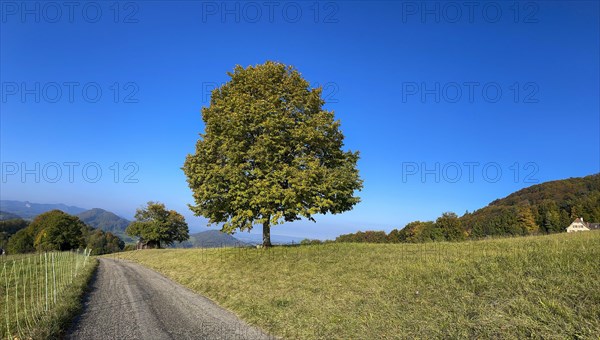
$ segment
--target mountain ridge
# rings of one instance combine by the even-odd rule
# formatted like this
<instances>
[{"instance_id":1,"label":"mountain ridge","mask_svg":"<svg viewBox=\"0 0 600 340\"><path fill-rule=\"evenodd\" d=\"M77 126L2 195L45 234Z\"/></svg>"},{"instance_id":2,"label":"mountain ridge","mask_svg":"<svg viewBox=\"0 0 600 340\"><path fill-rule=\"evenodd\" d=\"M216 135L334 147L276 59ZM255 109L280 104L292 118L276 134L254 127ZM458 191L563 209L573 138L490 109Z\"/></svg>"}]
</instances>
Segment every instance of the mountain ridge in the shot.
<instances>
[{"instance_id":1,"label":"mountain ridge","mask_svg":"<svg viewBox=\"0 0 600 340\"><path fill-rule=\"evenodd\" d=\"M0 200L0 211L11 213L19 216L24 219L31 219L40 214L56 209L72 215L76 215L87 210L84 208L58 203L52 203L48 204L44 203L36 203L28 201L4 200Z\"/></svg>"}]
</instances>

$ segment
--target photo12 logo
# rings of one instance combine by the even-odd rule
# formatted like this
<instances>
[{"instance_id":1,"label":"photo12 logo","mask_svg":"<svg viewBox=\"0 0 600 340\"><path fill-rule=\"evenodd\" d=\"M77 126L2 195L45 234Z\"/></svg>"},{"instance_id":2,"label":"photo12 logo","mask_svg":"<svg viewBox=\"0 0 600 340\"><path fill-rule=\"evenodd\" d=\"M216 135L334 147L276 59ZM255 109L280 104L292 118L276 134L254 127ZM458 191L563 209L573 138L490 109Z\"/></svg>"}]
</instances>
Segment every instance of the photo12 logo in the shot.
<instances>
[{"instance_id":1,"label":"photo12 logo","mask_svg":"<svg viewBox=\"0 0 600 340\"><path fill-rule=\"evenodd\" d=\"M0 89L0 96L1 102L5 104L10 102L31 103L56 103L63 102L73 103L77 102L90 103L97 103L104 99L116 103L121 103L130 104L139 103L139 96L140 88L136 82L114 82L110 84L103 84L96 82L89 82L83 83L74 81L54 82L19 82L9 81L7 82L2 82Z\"/></svg>"},{"instance_id":2,"label":"photo12 logo","mask_svg":"<svg viewBox=\"0 0 600 340\"><path fill-rule=\"evenodd\" d=\"M132 184L139 183L137 176L139 172L139 167L137 163L133 162L127 162L123 164L115 162L108 166L103 167L100 163L94 162L83 163L77 162L50 162L44 163L36 162L32 163L22 162L2 162L0 167L2 183L14 182L27 183L54 183L63 182L73 183L77 182L94 183L98 183L103 177L103 175L108 174L114 183L119 183Z\"/></svg>"},{"instance_id":3,"label":"photo12 logo","mask_svg":"<svg viewBox=\"0 0 600 340\"><path fill-rule=\"evenodd\" d=\"M0 1L0 19L1 23L83 23L93 24L101 22L107 22L129 24L134 24L139 22L139 18L140 6L138 2L128 1L82 1Z\"/></svg>"},{"instance_id":4,"label":"photo12 logo","mask_svg":"<svg viewBox=\"0 0 600 340\"><path fill-rule=\"evenodd\" d=\"M539 98L540 86L535 82L513 82L509 84L503 84L495 81L485 82L470 81L460 82L412 82L402 82L401 89L402 103L407 103L411 101L423 103L476 103L480 102L489 103L497 103L503 101L509 101L514 103L535 104L539 103Z\"/></svg>"},{"instance_id":5,"label":"photo12 logo","mask_svg":"<svg viewBox=\"0 0 600 340\"><path fill-rule=\"evenodd\" d=\"M493 24L503 22L518 24L534 24L539 22L540 5L536 2L528 1L455 1L402 1L401 10L401 17L402 23L418 23L425 24L432 23L436 24L443 23L467 23L471 24L482 23L486 23Z\"/></svg>"},{"instance_id":6,"label":"photo12 logo","mask_svg":"<svg viewBox=\"0 0 600 340\"><path fill-rule=\"evenodd\" d=\"M223 23L256 23L260 22L273 23L297 23L304 19L314 23L333 24L339 22L338 16L339 8L339 4L335 2L323 2L319 1L307 2L302 1L298 2L292 1L263 1L259 2L249 1L227 1L215 2L203 1L201 11L202 23L218 22Z\"/></svg>"},{"instance_id":7,"label":"photo12 logo","mask_svg":"<svg viewBox=\"0 0 600 340\"><path fill-rule=\"evenodd\" d=\"M432 182L435 183L456 183L460 181L471 183L478 181L483 181L487 183L497 183L507 174L514 183L539 183L539 179L535 177L539 171L539 167L537 163L533 162L527 162L523 164L515 162L508 166L503 166L496 162L489 162L485 163L477 162L451 162L443 163L437 162L433 163L419 162L402 162L402 183L407 183L410 181L418 181L422 183Z\"/></svg>"}]
</instances>

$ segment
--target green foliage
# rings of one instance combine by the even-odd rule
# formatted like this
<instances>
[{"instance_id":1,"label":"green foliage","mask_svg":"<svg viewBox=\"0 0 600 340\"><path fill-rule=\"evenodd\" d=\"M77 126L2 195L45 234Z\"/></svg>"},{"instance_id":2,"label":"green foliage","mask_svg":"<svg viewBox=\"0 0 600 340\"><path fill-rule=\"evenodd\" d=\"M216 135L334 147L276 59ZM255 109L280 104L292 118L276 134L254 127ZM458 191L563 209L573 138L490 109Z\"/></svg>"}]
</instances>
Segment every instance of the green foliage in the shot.
<instances>
[{"instance_id":1,"label":"green foliage","mask_svg":"<svg viewBox=\"0 0 600 340\"><path fill-rule=\"evenodd\" d=\"M110 232L106 232L99 229L95 229L89 233L86 241L87 247L91 249L93 255L98 255L112 253L122 251L125 245L124 242L118 237Z\"/></svg>"},{"instance_id":2,"label":"green foliage","mask_svg":"<svg viewBox=\"0 0 600 340\"><path fill-rule=\"evenodd\" d=\"M357 242L380 243L387 243L387 236L385 232L381 231L367 231L363 232L359 231L357 233L341 235L336 238L336 242Z\"/></svg>"},{"instance_id":3,"label":"green foliage","mask_svg":"<svg viewBox=\"0 0 600 340\"><path fill-rule=\"evenodd\" d=\"M9 239L8 246L9 253L20 253L29 252L35 250L60 250L60 251L80 248L85 246L85 235L91 229L76 217L65 213L59 210L52 210L37 216L26 228L20 230Z\"/></svg>"},{"instance_id":4,"label":"green foliage","mask_svg":"<svg viewBox=\"0 0 600 340\"><path fill-rule=\"evenodd\" d=\"M30 227L34 230L39 230L35 233L34 246L38 251L44 251L57 250L62 251L81 248L85 246L85 236L89 229L80 219L74 216L70 215L58 210L54 210L40 215L31 223Z\"/></svg>"},{"instance_id":5,"label":"green foliage","mask_svg":"<svg viewBox=\"0 0 600 340\"><path fill-rule=\"evenodd\" d=\"M533 214L531 210L530 206L526 205L525 206L521 206L516 209L518 209L517 214L518 212L517 218L519 226L522 230L524 234L529 235L533 235L539 233L539 227L536 222Z\"/></svg>"},{"instance_id":6,"label":"green foliage","mask_svg":"<svg viewBox=\"0 0 600 340\"><path fill-rule=\"evenodd\" d=\"M139 237L141 242L145 242L150 248L155 247L161 248L161 243L170 245L176 242L182 242L188 240L189 236L189 228L183 216L173 210L166 210L165 205L158 202L148 202L146 208L137 209L135 216L136 220L127 227L126 232L129 236Z\"/></svg>"},{"instance_id":7,"label":"green foliage","mask_svg":"<svg viewBox=\"0 0 600 340\"><path fill-rule=\"evenodd\" d=\"M37 216L29 225L23 221L8 221L0 222L0 229L4 226L5 230L14 230L22 228L9 238L7 247L9 254L24 253L36 251L63 250L79 249L86 247L91 248L94 254L103 254L122 250L124 245L119 238L111 233L106 233L100 230L96 230L88 226L77 217L63 212L59 210L53 210Z\"/></svg>"},{"instance_id":8,"label":"green foliage","mask_svg":"<svg viewBox=\"0 0 600 340\"><path fill-rule=\"evenodd\" d=\"M447 212L442 214L442 216L437 219L435 225L435 229L439 229L443 235L443 239L449 241L458 241L466 239L467 235L466 231L462 227L461 222L456 214L452 212Z\"/></svg>"},{"instance_id":9,"label":"green foliage","mask_svg":"<svg viewBox=\"0 0 600 340\"><path fill-rule=\"evenodd\" d=\"M26 253L35 251L33 244L34 239L31 233L28 229L22 229L10 237L8 241L7 250L9 254Z\"/></svg>"},{"instance_id":10,"label":"green foliage","mask_svg":"<svg viewBox=\"0 0 600 340\"><path fill-rule=\"evenodd\" d=\"M136 245L132 244L126 244L123 250L126 251L132 251L136 250Z\"/></svg>"},{"instance_id":11,"label":"green foliage","mask_svg":"<svg viewBox=\"0 0 600 340\"><path fill-rule=\"evenodd\" d=\"M461 217L463 225L472 238L500 235L526 235L530 234L563 232L568 225L577 217L583 217L585 221L600 222L600 174L590 175L590 176L547 182L520 190L502 199L495 200L486 207Z\"/></svg>"},{"instance_id":12,"label":"green foliage","mask_svg":"<svg viewBox=\"0 0 600 340\"><path fill-rule=\"evenodd\" d=\"M7 247L9 238L20 230L26 228L29 223L25 220L18 218L14 218L16 219L0 220L0 249L6 249Z\"/></svg>"},{"instance_id":13,"label":"green foliage","mask_svg":"<svg viewBox=\"0 0 600 340\"><path fill-rule=\"evenodd\" d=\"M320 240L316 239L304 239L299 243L302 245L318 245L324 243Z\"/></svg>"},{"instance_id":14,"label":"green foliage","mask_svg":"<svg viewBox=\"0 0 600 340\"><path fill-rule=\"evenodd\" d=\"M197 142L195 154L187 156L183 169L196 203L189 208L197 215L207 217L210 224L223 223L222 231L230 233L236 230L249 230L256 224L263 224L263 240L265 247L270 245L270 226L303 218L313 220L314 214L339 213L349 210L360 200L353 193L363 187L356 167L358 152L343 151L343 135L339 128L341 123L335 120L334 113L323 109L322 88L311 89L308 83L294 67L274 62L268 62L262 65L235 68L233 73L229 73L230 81L213 91L209 108L202 108L202 117L205 124L205 131Z\"/></svg>"}]
</instances>

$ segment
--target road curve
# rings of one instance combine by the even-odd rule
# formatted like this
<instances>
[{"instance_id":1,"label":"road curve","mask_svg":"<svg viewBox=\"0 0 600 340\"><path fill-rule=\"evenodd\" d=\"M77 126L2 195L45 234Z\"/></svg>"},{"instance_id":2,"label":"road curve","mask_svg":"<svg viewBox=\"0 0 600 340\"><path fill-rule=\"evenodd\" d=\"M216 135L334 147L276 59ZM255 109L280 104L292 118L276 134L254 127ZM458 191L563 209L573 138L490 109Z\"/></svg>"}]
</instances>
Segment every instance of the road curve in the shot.
<instances>
[{"instance_id":1,"label":"road curve","mask_svg":"<svg viewBox=\"0 0 600 340\"><path fill-rule=\"evenodd\" d=\"M137 264L121 260L101 259L97 271L91 283L91 290L86 299L83 312L71 328L65 338L90 340L101 339L275 339L256 328L249 326L230 312L218 306L210 300L199 295L155 272Z\"/></svg>"}]
</instances>

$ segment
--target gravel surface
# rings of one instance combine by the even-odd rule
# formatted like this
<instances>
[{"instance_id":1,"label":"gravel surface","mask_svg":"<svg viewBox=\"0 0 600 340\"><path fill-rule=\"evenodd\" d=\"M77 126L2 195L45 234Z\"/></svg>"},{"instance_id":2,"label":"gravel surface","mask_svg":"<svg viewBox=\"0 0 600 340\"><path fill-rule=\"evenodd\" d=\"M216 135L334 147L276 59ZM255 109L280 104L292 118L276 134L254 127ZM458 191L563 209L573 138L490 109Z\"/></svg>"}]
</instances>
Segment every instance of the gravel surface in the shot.
<instances>
[{"instance_id":1,"label":"gravel surface","mask_svg":"<svg viewBox=\"0 0 600 340\"><path fill-rule=\"evenodd\" d=\"M91 283L91 290L86 299L82 315L75 322L65 338L90 340L97 339L276 339L255 328L248 325L230 312L218 306L210 300L203 297L151 270L131 262L109 259L100 259L98 270Z\"/></svg>"}]
</instances>

